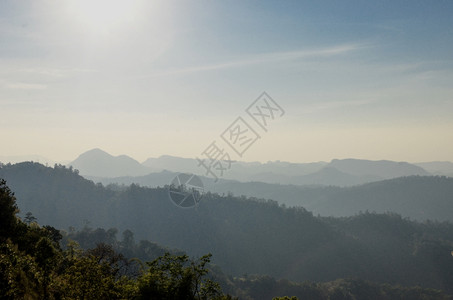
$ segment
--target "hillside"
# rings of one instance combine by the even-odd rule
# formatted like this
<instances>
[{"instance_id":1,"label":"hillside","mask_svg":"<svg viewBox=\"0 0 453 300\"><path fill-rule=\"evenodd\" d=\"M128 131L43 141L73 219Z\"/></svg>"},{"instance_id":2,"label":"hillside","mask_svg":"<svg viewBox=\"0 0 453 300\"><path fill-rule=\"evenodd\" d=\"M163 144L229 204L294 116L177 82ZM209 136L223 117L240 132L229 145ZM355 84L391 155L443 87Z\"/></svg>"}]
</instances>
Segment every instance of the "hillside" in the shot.
<instances>
[{"instance_id":1,"label":"hillside","mask_svg":"<svg viewBox=\"0 0 453 300\"><path fill-rule=\"evenodd\" d=\"M258 182L242 182L230 180L220 180L216 182L209 178L202 177L206 190L217 193L224 194L232 193L233 195L272 199L288 206L302 206L316 215L341 217L354 215L362 211L372 211L383 213L390 211L412 219L421 221L428 220L453 221L453 178L434 176L410 176L369 183L351 187L283 185ZM158 173L152 173L144 176L132 177L104 178L90 178L93 180L107 185L113 183L129 185L133 183L150 187L164 186L170 182L177 173L165 171ZM337 173L337 171L330 170L325 172Z\"/></svg>"},{"instance_id":2,"label":"hillside","mask_svg":"<svg viewBox=\"0 0 453 300\"><path fill-rule=\"evenodd\" d=\"M213 254L213 262L221 267L225 272L233 275L252 274L266 274L279 278L285 278L300 282L305 280L326 281L349 277L355 277L378 282L397 283L443 289L451 292L453 262L450 253L453 248L453 226L449 223L415 223L392 214L380 215L367 213L345 219L317 218L302 208L283 208L274 201L264 201L252 198L225 196L207 193L197 209L179 209L169 201L166 189L159 188L153 189L133 185L120 191L115 191L93 183L64 167L48 168L38 164L23 163L0 168L0 177L6 178L10 187L16 192L17 202L22 211L21 215L28 211L32 212L41 224L48 224L58 228L79 227L89 224L93 227L131 229L138 239L148 239L165 246L185 250L190 256L199 256L209 252Z\"/></svg>"},{"instance_id":3,"label":"hillside","mask_svg":"<svg viewBox=\"0 0 453 300\"><path fill-rule=\"evenodd\" d=\"M264 163L254 162L244 162L236 161L231 164L231 168L224 172L223 179L245 182L257 181L274 184L352 186L381 180L414 175L426 176L431 174L419 166L405 162L360 160L361 159L335 159L328 163L324 162L302 163L294 163L277 161ZM89 177L104 177L108 178L145 175L149 173L163 171L192 173L199 175L205 175L205 170L199 167L197 159L164 155L157 158L149 158L141 164L137 161L125 155L115 157L99 149L93 149L82 154L74 161L70 165L79 170L82 175Z\"/></svg>"},{"instance_id":4,"label":"hillside","mask_svg":"<svg viewBox=\"0 0 453 300\"><path fill-rule=\"evenodd\" d=\"M421 167L427 171L433 174L453 177L453 163L448 161L438 161L434 162L428 162L416 163L416 165Z\"/></svg>"},{"instance_id":5,"label":"hillside","mask_svg":"<svg viewBox=\"0 0 453 300\"><path fill-rule=\"evenodd\" d=\"M76 159L68 164L72 167L79 170L82 175L87 175L103 177L133 176L145 175L153 170L144 166L137 161L126 155L113 156L102 150L98 149L93 149L82 154Z\"/></svg>"},{"instance_id":6,"label":"hillside","mask_svg":"<svg viewBox=\"0 0 453 300\"><path fill-rule=\"evenodd\" d=\"M415 175L431 175L421 167L405 162L398 162L383 160L377 161L353 159L335 159L330 162L328 166L335 168L342 172L357 176L374 176L383 179Z\"/></svg>"},{"instance_id":7,"label":"hillside","mask_svg":"<svg viewBox=\"0 0 453 300\"><path fill-rule=\"evenodd\" d=\"M236 195L252 196L269 199L277 199L281 204L302 206L316 214L324 216L351 216L360 212L371 211L382 213L389 211L398 213L405 217L421 221L426 220L453 221L453 178L434 176L409 176L381 181L350 187L321 187L317 186L303 187L292 185L274 185L262 183L244 183L223 181L217 184L206 184L207 188L222 193L232 192Z\"/></svg>"}]
</instances>

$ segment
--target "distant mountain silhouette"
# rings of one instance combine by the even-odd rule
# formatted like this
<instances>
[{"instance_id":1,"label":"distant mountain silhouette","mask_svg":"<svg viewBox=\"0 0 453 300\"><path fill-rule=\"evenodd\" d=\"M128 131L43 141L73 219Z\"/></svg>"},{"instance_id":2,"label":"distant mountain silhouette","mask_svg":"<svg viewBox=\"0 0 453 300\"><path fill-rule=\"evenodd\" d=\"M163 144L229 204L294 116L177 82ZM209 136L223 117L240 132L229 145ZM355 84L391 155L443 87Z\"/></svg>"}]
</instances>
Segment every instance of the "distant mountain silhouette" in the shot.
<instances>
[{"instance_id":1,"label":"distant mountain silhouette","mask_svg":"<svg viewBox=\"0 0 453 300\"><path fill-rule=\"evenodd\" d=\"M241 183L246 184L256 182L261 182L270 185L277 185L271 179L280 179L279 182L288 182L294 185L311 185L342 186L351 186L379 180L379 178L370 176L366 177L356 176L341 172L331 167L327 167L315 172L307 175L297 176L287 176L274 173L262 173L251 176L254 180L245 182L229 179L222 179L217 183L211 178L199 175L211 190L217 192L230 192L222 188L225 184L230 185L230 184ZM96 182L101 182L105 184L115 183L128 185L134 183L151 187L163 186L169 183L179 172L166 170L141 176L125 176L106 178L99 176L84 176L87 178ZM251 193L246 193L251 195Z\"/></svg>"},{"instance_id":2,"label":"distant mountain silhouette","mask_svg":"<svg viewBox=\"0 0 453 300\"><path fill-rule=\"evenodd\" d=\"M155 170L167 170L177 172L198 173L202 170L197 166L198 162L194 159L177 157L168 155L163 155L158 158L149 158L141 164L147 167L151 168Z\"/></svg>"},{"instance_id":3,"label":"distant mountain silhouette","mask_svg":"<svg viewBox=\"0 0 453 300\"><path fill-rule=\"evenodd\" d=\"M314 173L306 175L300 177L296 177L298 182L294 182L295 184L304 185L312 185L316 184L320 185L341 186L351 186L379 180L381 179L377 176L369 175L364 176L352 175L352 174L340 171L336 168L332 167L330 163L328 166Z\"/></svg>"},{"instance_id":4,"label":"distant mountain silhouette","mask_svg":"<svg viewBox=\"0 0 453 300\"><path fill-rule=\"evenodd\" d=\"M420 167L421 167L434 175L441 175L453 177L453 163L448 161L435 161L433 162L428 162L416 163L414 164Z\"/></svg>"},{"instance_id":5,"label":"distant mountain silhouette","mask_svg":"<svg viewBox=\"0 0 453 300\"><path fill-rule=\"evenodd\" d=\"M300 184L298 177L317 172L323 168L328 163L324 162L300 163L295 163L276 161L270 161L266 163L252 162L254 163L240 162L233 163L231 170L226 173L225 179L232 179L246 182L249 181L259 181L268 183L289 184Z\"/></svg>"},{"instance_id":6,"label":"distant mountain silhouette","mask_svg":"<svg viewBox=\"0 0 453 300\"><path fill-rule=\"evenodd\" d=\"M250 176L253 181L268 183L273 184L273 183L299 185L316 185L351 186L374 181L381 180L381 178L376 176L357 176L342 172L333 167L328 166L320 169L320 170L304 175L296 175L290 176L272 172L258 174Z\"/></svg>"},{"instance_id":7,"label":"distant mountain silhouette","mask_svg":"<svg viewBox=\"0 0 453 300\"><path fill-rule=\"evenodd\" d=\"M342 172L357 176L371 176L382 179L387 179L405 176L418 175L431 175L421 167L405 162L397 162L385 160L376 161L355 159L334 159L329 163L329 167L333 167Z\"/></svg>"},{"instance_id":8,"label":"distant mountain silhouette","mask_svg":"<svg viewBox=\"0 0 453 300\"><path fill-rule=\"evenodd\" d=\"M0 162L5 164L10 163L14 164L15 163L27 161L40 162L38 163L44 164L53 165L55 162L45 157L38 155L18 155L8 156L0 155Z\"/></svg>"},{"instance_id":9,"label":"distant mountain silhouette","mask_svg":"<svg viewBox=\"0 0 453 300\"><path fill-rule=\"evenodd\" d=\"M131 176L109 177L110 178L99 176L84 176L85 178L97 183L101 183L105 185L113 184L124 185L138 184L138 185L150 187L162 187L171 183L171 182L180 172L173 172L165 170L163 171L150 173L146 175L140 176ZM211 179L201 176L204 182L210 182ZM211 183L214 184L214 182Z\"/></svg>"},{"instance_id":10,"label":"distant mountain silhouette","mask_svg":"<svg viewBox=\"0 0 453 300\"><path fill-rule=\"evenodd\" d=\"M225 172L223 179L239 180L244 182L257 181L268 183L307 185L317 184L321 185L350 186L370 182L404 176L419 175L431 175L421 167L405 162L396 162L383 160L379 161L352 159L334 159L330 163L322 162L307 163L273 162L262 163L256 162L234 162L229 170ZM148 158L143 164L156 170L167 170L175 172L188 172L200 175L205 175L202 168L197 166L198 162L194 159L169 156L162 156L158 158Z\"/></svg>"},{"instance_id":11,"label":"distant mountain silhouette","mask_svg":"<svg viewBox=\"0 0 453 300\"><path fill-rule=\"evenodd\" d=\"M291 183L291 176L297 176L309 174L317 171L327 164L326 162L300 163L281 162L279 161L263 163L257 162L244 162L236 161L231 164L231 168L224 174L224 178L242 181L261 181L271 183ZM167 155L163 155L158 158L149 158L142 164L155 170L166 170L176 172L184 172L202 175L206 173L205 169L199 167L199 163L196 159L176 157Z\"/></svg>"},{"instance_id":12,"label":"distant mountain silhouette","mask_svg":"<svg viewBox=\"0 0 453 300\"><path fill-rule=\"evenodd\" d=\"M130 157L125 155L113 156L100 149L92 149L82 154L75 160L69 164L79 171L81 175L86 175L102 177L136 176L144 175L152 172L152 169L146 167Z\"/></svg>"},{"instance_id":13,"label":"distant mountain silhouette","mask_svg":"<svg viewBox=\"0 0 453 300\"><path fill-rule=\"evenodd\" d=\"M417 175L424 176L431 175L421 167L405 162L360 160L360 159L335 159L330 162L294 163L277 161L264 163L256 162L232 162L231 168L224 172L223 179L245 182L252 182L256 181L268 183L304 185L351 186L360 184L399 177ZM202 176L206 175L206 170L201 167L195 158L184 158L166 155L155 158L149 158L141 164L137 161L125 155L115 157L99 149L93 149L83 154L69 165L79 170L82 175L92 177L109 177L107 178L134 176L142 176L154 172L163 171L193 173Z\"/></svg>"}]
</instances>

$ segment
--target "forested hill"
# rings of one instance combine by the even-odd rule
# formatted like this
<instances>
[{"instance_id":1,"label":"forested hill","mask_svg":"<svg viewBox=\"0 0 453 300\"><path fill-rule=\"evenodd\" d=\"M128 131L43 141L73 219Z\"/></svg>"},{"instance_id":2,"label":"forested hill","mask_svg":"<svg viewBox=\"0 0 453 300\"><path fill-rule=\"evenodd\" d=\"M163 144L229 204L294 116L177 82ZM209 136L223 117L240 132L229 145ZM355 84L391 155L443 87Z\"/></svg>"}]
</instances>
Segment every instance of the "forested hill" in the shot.
<instances>
[{"instance_id":1,"label":"forested hill","mask_svg":"<svg viewBox=\"0 0 453 300\"><path fill-rule=\"evenodd\" d=\"M429 220L448 221L453 221L453 178L442 176L409 176L375 182L351 187L282 185L259 182L241 182L229 180L220 180L215 183L211 178L202 178L207 190L220 194L232 192L236 196L246 195L245 196L276 200L281 204L289 206L302 206L316 215L341 217L354 215L362 211L371 211L382 213L389 211L398 213L405 217L421 221ZM92 178L96 181L105 184L115 183L128 185L136 183L142 186L155 187L164 185L171 181L178 173L166 172L152 173L145 176L109 178Z\"/></svg>"},{"instance_id":2,"label":"forested hill","mask_svg":"<svg viewBox=\"0 0 453 300\"><path fill-rule=\"evenodd\" d=\"M328 216L351 216L363 211L372 211L380 213L391 211L419 221L429 220L448 221L453 222L453 178L442 176L408 176L350 187L336 187L281 185L262 183L258 182L244 183L229 181L224 181L217 184L207 184L207 187L220 193L231 191L236 195L242 195L273 199L290 206L302 206L317 215Z\"/></svg>"},{"instance_id":3,"label":"forested hill","mask_svg":"<svg viewBox=\"0 0 453 300\"><path fill-rule=\"evenodd\" d=\"M209 252L213 254L213 262L219 265L226 273L237 275L258 273L298 281L308 280L325 281L348 277L355 277L378 282L386 282L437 288L453 292L453 260L450 253L453 249L453 225L449 223L416 223L392 214L381 215L368 213L342 219L315 217L303 208L284 208L275 202L248 198L206 194L197 209L180 209L169 201L166 188L145 188L135 185L115 191L85 180L74 171L60 166L50 168L34 163L22 163L4 166L0 170L0 178L6 179L9 186L16 193L17 203L23 214L31 211L40 224L53 226L57 228L81 227L85 224L95 227L129 229L135 233L138 239L147 239L168 247L181 249L193 256L200 256Z\"/></svg>"},{"instance_id":4,"label":"forested hill","mask_svg":"<svg viewBox=\"0 0 453 300\"><path fill-rule=\"evenodd\" d=\"M328 197L315 199L316 211L323 215L340 216L345 216L355 214L361 211L387 212L388 211L395 212L411 219L424 220L453 221L453 178L442 176L410 176L370 183L359 186L342 188L337 190Z\"/></svg>"}]
</instances>

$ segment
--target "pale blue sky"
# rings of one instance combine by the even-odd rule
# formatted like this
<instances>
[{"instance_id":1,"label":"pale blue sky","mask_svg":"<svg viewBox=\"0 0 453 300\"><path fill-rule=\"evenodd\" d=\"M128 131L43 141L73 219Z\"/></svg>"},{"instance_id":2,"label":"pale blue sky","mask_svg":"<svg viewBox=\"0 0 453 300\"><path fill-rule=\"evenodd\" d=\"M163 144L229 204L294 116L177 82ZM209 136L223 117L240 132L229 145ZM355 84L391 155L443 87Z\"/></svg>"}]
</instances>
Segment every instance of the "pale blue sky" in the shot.
<instances>
[{"instance_id":1,"label":"pale blue sky","mask_svg":"<svg viewBox=\"0 0 453 300\"><path fill-rule=\"evenodd\" d=\"M39 154L57 160L71 160L84 151L97 147L115 155L127 154L141 161L164 154L188 157L196 157L233 122L255 98L265 91L285 109L286 115L271 124L269 130L242 158L248 161L281 160L299 162L315 161L349 157L409 161L453 160L453 1L156 1L85 0L75 1L0 1L0 125L1 155Z\"/></svg>"}]
</instances>

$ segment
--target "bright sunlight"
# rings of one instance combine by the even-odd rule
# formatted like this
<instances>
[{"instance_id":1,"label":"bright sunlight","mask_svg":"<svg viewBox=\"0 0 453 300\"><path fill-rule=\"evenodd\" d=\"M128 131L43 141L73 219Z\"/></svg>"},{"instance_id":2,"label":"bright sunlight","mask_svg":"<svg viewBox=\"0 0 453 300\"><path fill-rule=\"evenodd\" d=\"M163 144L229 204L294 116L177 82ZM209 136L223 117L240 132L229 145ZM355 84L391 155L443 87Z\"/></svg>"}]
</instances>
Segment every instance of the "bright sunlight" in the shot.
<instances>
[{"instance_id":1,"label":"bright sunlight","mask_svg":"<svg viewBox=\"0 0 453 300\"><path fill-rule=\"evenodd\" d=\"M104 33L108 33L117 26L133 21L137 16L140 9L139 0L78 0L69 2L69 9L70 13L79 24L92 32L101 34Z\"/></svg>"}]
</instances>

